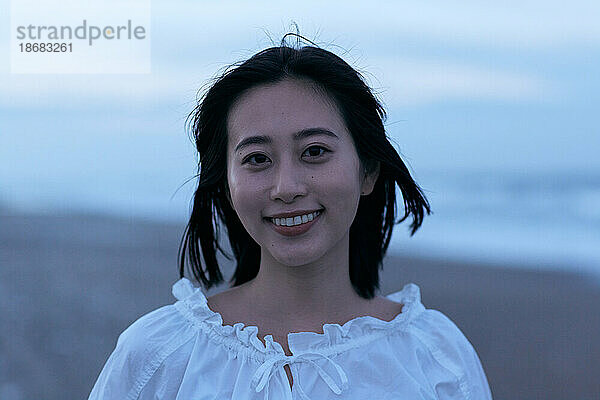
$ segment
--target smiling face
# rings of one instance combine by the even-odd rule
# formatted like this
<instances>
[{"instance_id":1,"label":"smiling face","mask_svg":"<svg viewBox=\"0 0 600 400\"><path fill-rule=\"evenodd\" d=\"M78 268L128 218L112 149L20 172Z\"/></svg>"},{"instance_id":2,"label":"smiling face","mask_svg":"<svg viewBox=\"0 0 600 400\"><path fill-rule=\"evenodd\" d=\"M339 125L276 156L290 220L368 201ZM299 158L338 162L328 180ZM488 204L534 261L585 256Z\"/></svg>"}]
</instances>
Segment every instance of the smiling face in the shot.
<instances>
[{"instance_id":1,"label":"smiling face","mask_svg":"<svg viewBox=\"0 0 600 400\"><path fill-rule=\"evenodd\" d=\"M332 254L348 248L349 230L356 214L361 193L370 194L378 174L368 176L364 175L352 138L331 99L316 91L307 81L286 79L275 84L258 86L247 91L235 103L228 114L227 177L232 205L244 227L261 248L261 262L274 262L290 266L298 266L320 261L325 255L339 260L340 254ZM295 210L323 210L306 231L292 236L281 233L267 217Z\"/></svg>"}]
</instances>

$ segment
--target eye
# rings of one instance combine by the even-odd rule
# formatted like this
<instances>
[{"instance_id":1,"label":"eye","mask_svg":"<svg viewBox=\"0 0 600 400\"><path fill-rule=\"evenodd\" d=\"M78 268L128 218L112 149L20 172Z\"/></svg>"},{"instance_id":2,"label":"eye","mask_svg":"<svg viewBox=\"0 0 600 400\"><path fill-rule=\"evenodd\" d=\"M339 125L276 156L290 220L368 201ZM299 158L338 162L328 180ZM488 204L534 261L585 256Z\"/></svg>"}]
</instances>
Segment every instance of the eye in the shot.
<instances>
[{"instance_id":1,"label":"eye","mask_svg":"<svg viewBox=\"0 0 600 400\"><path fill-rule=\"evenodd\" d=\"M261 153L255 153L248 156L242 161L242 165L248 163L254 166L260 166L266 162L266 160L269 160L268 157ZM314 145L307 148L303 154L307 152L311 152L313 153L308 156L312 158L323 156L325 152L330 152L331 151L321 146ZM255 161L251 160L255 159Z\"/></svg>"},{"instance_id":2,"label":"eye","mask_svg":"<svg viewBox=\"0 0 600 400\"><path fill-rule=\"evenodd\" d=\"M242 164L244 164L248 162L254 158L263 159L268 159L264 154L258 153L254 153L256 154L252 154L244 159L242 162ZM250 162L250 164L255 165L259 165L262 163L260 162Z\"/></svg>"},{"instance_id":3,"label":"eye","mask_svg":"<svg viewBox=\"0 0 600 400\"><path fill-rule=\"evenodd\" d=\"M310 150L313 150L313 154L314 152L315 151L312 149L323 150L323 153L310 155L314 157L318 157L322 155L326 152L329 152L329 150L321 146L319 146L313 145L315 146L311 146L305 150L305 153ZM317 153L319 153L318 150Z\"/></svg>"}]
</instances>

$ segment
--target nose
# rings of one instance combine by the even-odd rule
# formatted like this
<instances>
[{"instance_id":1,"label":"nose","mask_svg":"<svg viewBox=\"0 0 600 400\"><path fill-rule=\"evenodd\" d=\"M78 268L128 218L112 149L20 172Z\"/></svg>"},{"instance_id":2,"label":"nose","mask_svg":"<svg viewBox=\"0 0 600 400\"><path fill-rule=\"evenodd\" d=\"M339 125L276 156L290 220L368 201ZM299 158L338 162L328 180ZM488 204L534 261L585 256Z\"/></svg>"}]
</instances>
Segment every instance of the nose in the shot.
<instances>
[{"instance_id":1,"label":"nose","mask_svg":"<svg viewBox=\"0 0 600 400\"><path fill-rule=\"evenodd\" d=\"M273 185L270 194L271 200L279 199L286 203L292 203L297 196L305 196L307 193L307 188L303 178L305 178L304 173L300 167L294 164L292 160L286 159L288 160L282 160L280 164L275 168Z\"/></svg>"}]
</instances>

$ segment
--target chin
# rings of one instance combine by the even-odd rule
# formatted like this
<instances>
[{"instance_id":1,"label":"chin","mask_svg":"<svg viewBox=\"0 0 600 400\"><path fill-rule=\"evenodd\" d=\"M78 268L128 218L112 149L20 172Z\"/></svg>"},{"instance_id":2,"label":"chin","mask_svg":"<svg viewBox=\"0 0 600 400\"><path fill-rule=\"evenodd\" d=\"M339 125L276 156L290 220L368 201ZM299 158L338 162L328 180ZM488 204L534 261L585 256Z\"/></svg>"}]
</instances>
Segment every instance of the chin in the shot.
<instances>
[{"instance_id":1,"label":"chin","mask_svg":"<svg viewBox=\"0 0 600 400\"><path fill-rule=\"evenodd\" d=\"M299 249L295 250L291 249L288 251L283 252L285 253L275 254L271 253L272 257L278 262L282 264L286 265L290 267L301 267L305 265L313 263L319 260L323 256L319 254L322 252L316 250L310 251Z\"/></svg>"}]
</instances>

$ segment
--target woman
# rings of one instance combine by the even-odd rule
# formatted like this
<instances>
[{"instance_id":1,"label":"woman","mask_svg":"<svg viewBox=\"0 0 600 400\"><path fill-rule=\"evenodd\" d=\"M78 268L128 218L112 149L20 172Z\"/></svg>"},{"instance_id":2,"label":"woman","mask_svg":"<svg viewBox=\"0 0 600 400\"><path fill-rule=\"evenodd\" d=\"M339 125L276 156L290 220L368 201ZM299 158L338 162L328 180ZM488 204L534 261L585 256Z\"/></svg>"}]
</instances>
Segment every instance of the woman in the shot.
<instances>
[{"instance_id":1,"label":"woman","mask_svg":"<svg viewBox=\"0 0 600 400\"><path fill-rule=\"evenodd\" d=\"M147 314L130 326L121 336L90 395L90 399L430 399L491 399L488 383L475 351L459 329L440 312L423 308L417 285L407 284L403 290L384 297L374 295L379 286L379 268L388 246L395 221L395 184L401 188L405 209L402 221L412 214L411 235L420 227L425 212L430 213L429 204L384 133L385 111L357 72L338 56L317 47L294 48L285 44L285 35L280 47L269 48L221 74L192 113L192 127L200 159L200 177L192 212L180 251L181 280L172 289L178 301ZM225 224L237 265L232 288L208 298L185 278L185 255L189 255L193 276L207 288L224 281L217 264L215 247L225 254L218 243L219 231L215 214Z\"/></svg>"}]
</instances>

